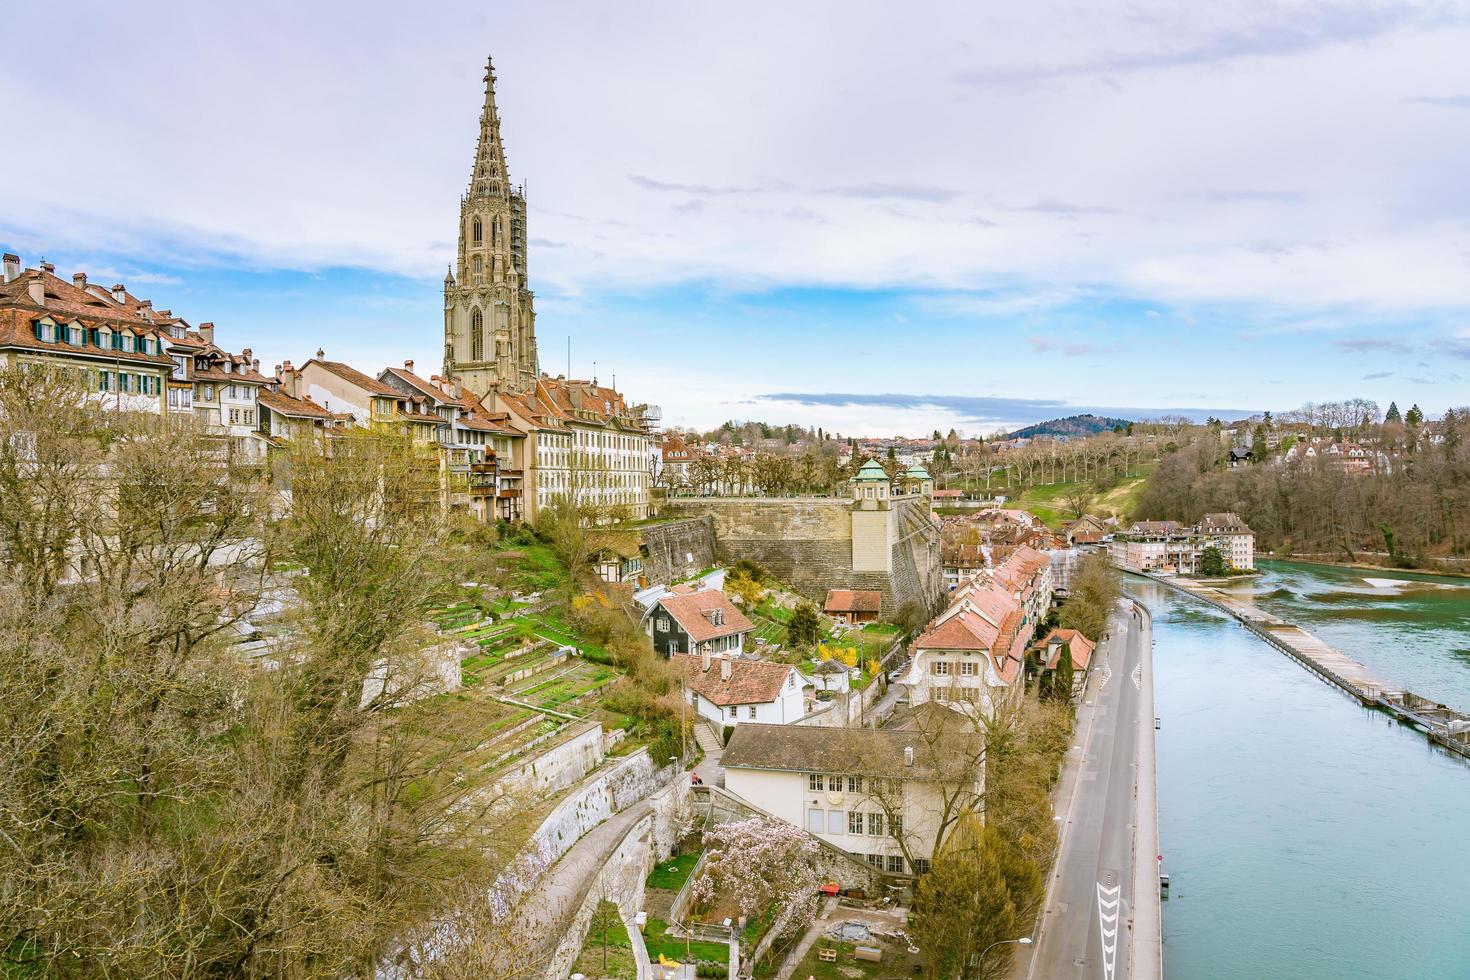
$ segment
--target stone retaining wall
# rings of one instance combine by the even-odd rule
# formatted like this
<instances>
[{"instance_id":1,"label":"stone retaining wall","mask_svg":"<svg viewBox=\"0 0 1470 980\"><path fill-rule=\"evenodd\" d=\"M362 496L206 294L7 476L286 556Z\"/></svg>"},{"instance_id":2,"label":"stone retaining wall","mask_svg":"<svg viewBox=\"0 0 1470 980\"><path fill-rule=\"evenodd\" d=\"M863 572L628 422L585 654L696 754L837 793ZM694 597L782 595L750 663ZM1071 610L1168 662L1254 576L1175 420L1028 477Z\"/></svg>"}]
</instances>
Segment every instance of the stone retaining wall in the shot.
<instances>
[{"instance_id":1,"label":"stone retaining wall","mask_svg":"<svg viewBox=\"0 0 1470 980\"><path fill-rule=\"evenodd\" d=\"M882 533L889 543L891 571L855 571L853 501L841 498L673 498L664 505L665 513L707 518L711 523L718 556L724 562L751 559L803 595L820 604L831 587L876 590L882 592L882 613L891 616L907 601L919 602L927 611L936 604L943 591L937 530L929 519L928 499L920 497L893 498L889 511L862 512L864 518L887 518Z\"/></svg>"}]
</instances>

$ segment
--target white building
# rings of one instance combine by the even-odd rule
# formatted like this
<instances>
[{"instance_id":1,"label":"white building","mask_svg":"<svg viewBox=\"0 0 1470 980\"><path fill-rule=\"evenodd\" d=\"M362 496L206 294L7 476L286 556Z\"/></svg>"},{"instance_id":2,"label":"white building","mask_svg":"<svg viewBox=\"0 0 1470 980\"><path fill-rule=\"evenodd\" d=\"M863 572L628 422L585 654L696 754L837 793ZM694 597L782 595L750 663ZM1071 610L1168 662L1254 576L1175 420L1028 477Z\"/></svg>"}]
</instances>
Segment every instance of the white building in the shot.
<instances>
[{"instance_id":1,"label":"white building","mask_svg":"<svg viewBox=\"0 0 1470 980\"><path fill-rule=\"evenodd\" d=\"M843 729L751 723L738 726L722 756L727 791L796 826L892 875L928 872L937 839L949 818L978 807L984 779L983 739L962 724L946 731Z\"/></svg>"},{"instance_id":2,"label":"white building","mask_svg":"<svg viewBox=\"0 0 1470 980\"><path fill-rule=\"evenodd\" d=\"M671 658L674 666L683 674L687 700L697 713L720 726L727 726L752 722L781 725L794 722L805 714L801 675L793 665L746 659L726 655L715 656L707 652L702 655L676 654Z\"/></svg>"},{"instance_id":3,"label":"white building","mask_svg":"<svg viewBox=\"0 0 1470 980\"><path fill-rule=\"evenodd\" d=\"M999 585L981 586L971 581L955 593L951 605L925 629L911 647L912 662L902 681L908 685L912 706L933 702L948 705L972 717L990 717L997 705L1018 700L1024 687L1024 655L1035 625L1023 622L1025 615L1019 600Z\"/></svg>"}]
</instances>

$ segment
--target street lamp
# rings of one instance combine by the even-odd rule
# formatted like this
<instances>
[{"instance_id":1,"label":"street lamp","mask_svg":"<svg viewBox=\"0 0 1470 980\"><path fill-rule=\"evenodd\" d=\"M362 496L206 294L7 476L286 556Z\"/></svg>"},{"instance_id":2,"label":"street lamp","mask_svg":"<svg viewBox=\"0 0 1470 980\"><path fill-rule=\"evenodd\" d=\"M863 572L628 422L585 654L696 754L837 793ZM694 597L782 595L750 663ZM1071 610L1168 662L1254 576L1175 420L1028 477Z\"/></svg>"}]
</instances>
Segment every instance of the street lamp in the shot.
<instances>
[{"instance_id":1,"label":"street lamp","mask_svg":"<svg viewBox=\"0 0 1470 980\"><path fill-rule=\"evenodd\" d=\"M989 951L999 945L1012 944L1031 945L1033 941L1030 937L1021 937L1021 938L997 941L992 943L983 949L979 959L978 966L982 972L985 958Z\"/></svg>"}]
</instances>

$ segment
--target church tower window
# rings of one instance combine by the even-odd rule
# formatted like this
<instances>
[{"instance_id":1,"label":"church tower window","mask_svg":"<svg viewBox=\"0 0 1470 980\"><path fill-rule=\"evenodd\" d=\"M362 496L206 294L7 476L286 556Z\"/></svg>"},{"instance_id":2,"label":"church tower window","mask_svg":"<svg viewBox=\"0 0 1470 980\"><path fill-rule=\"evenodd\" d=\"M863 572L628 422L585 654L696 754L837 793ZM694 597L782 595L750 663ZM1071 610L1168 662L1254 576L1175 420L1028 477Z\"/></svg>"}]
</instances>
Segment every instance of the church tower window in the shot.
<instances>
[{"instance_id":1,"label":"church tower window","mask_svg":"<svg viewBox=\"0 0 1470 980\"><path fill-rule=\"evenodd\" d=\"M481 311L477 308L471 313L471 360L477 362L483 359L483 319Z\"/></svg>"},{"instance_id":2,"label":"church tower window","mask_svg":"<svg viewBox=\"0 0 1470 980\"><path fill-rule=\"evenodd\" d=\"M472 279L473 283L478 284L482 283L483 273L483 260L481 256L477 255L472 258Z\"/></svg>"},{"instance_id":3,"label":"church tower window","mask_svg":"<svg viewBox=\"0 0 1470 980\"><path fill-rule=\"evenodd\" d=\"M480 217L476 216L473 220L472 231L472 240L474 244L479 244L483 241L482 224Z\"/></svg>"}]
</instances>

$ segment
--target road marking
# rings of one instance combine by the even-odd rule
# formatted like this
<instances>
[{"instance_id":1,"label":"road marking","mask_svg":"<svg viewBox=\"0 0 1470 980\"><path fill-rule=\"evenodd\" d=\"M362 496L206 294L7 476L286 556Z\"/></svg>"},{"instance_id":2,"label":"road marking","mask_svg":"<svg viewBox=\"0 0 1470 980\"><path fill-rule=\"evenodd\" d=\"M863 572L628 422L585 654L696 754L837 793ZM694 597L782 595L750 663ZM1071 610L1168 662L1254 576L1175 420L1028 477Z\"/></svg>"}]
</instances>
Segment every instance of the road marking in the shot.
<instances>
[{"instance_id":1,"label":"road marking","mask_svg":"<svg viewBox=\"0 0 1470 980\"><path fill-rule=\"evenodd\" d=\"M1141 691L1141 671L1142 665L1141 662L1136 664L1131 674L1132 682L1136 689Z\"/></svg>"},{"instance_id":2,"label":"road marking","mask_svg":"<svg viewBox=\"0 0 1470 980\"><path fill-rule=\"evenodd\" d=\"M1110 666L1106 661L1104 664L1101 683L1098 690L1105 688L1111 677L1111 671Z\"/></svg>"},{"instance_id":3,"label":"road marking","mask_svg":"<svg viewBox=\"0 0 1470 980\"><path fill-rule=\"evenodd\" d=\"M1099 882L1097 886L1098 911L1103 959L1103 968L1104 980L1113 980L1116 962L1117 939L1120 901L1120 887L1115 885L1110 886ZM1113 879L1111 874L1106 877L1110 883Z\"/></svg>"}]
</instances>

